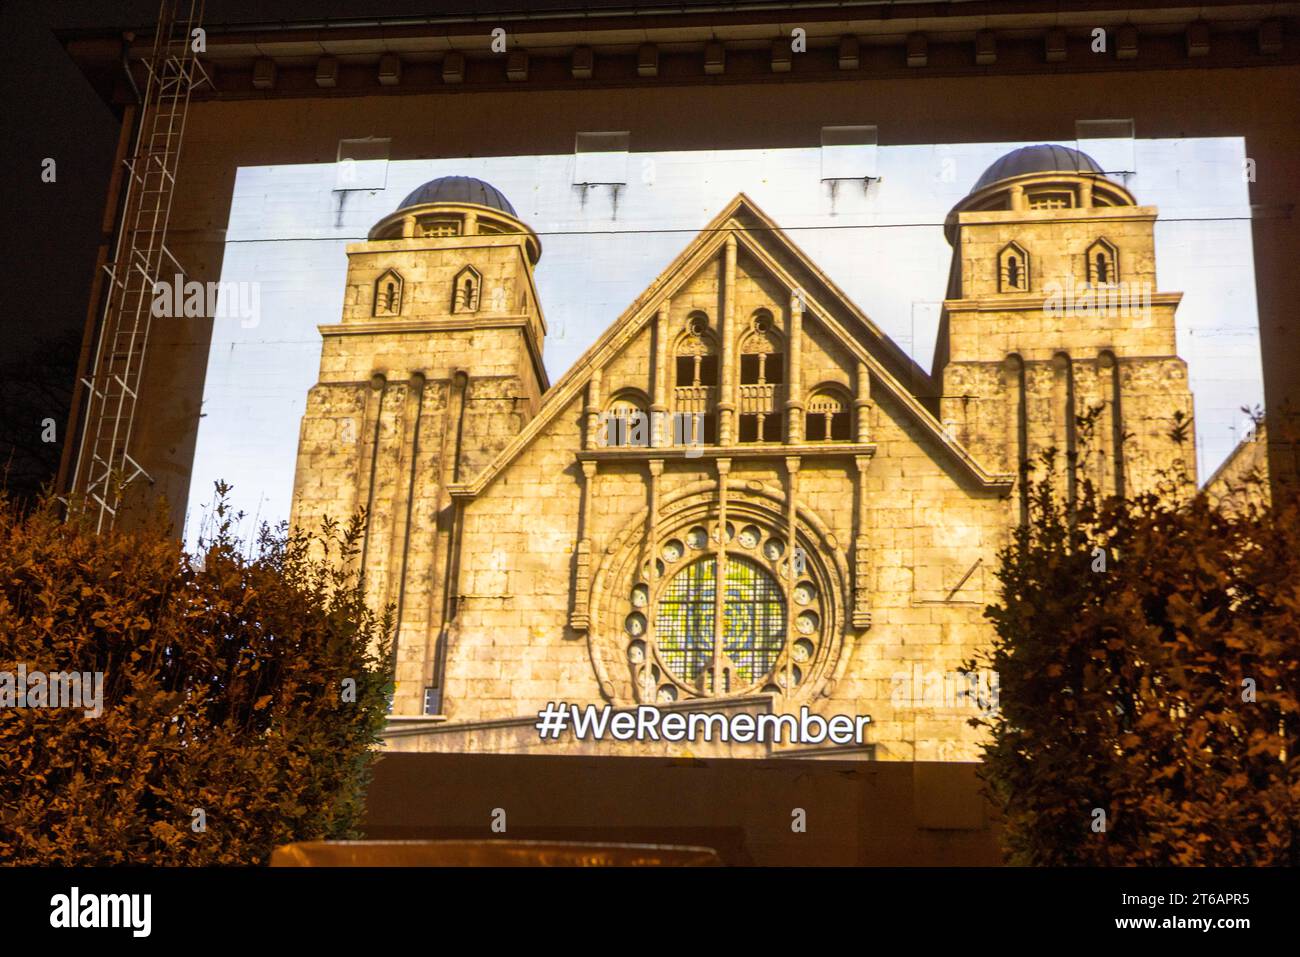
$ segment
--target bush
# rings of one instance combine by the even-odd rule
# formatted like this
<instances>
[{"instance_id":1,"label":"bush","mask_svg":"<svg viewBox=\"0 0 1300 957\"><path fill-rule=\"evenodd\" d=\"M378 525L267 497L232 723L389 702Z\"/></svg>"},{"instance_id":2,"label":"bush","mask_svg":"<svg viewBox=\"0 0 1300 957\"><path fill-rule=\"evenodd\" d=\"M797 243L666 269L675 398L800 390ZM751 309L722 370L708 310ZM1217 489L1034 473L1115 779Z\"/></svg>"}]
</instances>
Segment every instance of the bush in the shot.
<instances>
[{"instance_id":1,"label":"bush","mask_svg":"<svg viewBox=\"0 0 1300 957\"><path fill-rule=\"evenodd\" d=\"M274 847L295 840L354 837L389 693L389 620L368 610L348 567L361 531L359 518L346 528L329 525L318 538L263 527L256 550L242 555L220 485L216 532L193 559L182 552L160 515L137 529L96 535L82 520L64 522L50 499L28 517L0 496L0 672L102 672L103 712L90 718L79 708L0 707L0 864L244 864L266 862Z\"/></svg>"},{"instance_id":2,"label":"bush","mask_svg":"<svg viewBox=\"0 0 1300 957\"><path fill-rule=\"evenodd\" d=\"M1009 859L1020 864L1300 865L1300 518L1294 501L1226 514L1201 495L1152 494L1100 501L1086 482L1074 510L1054 496L1051 468L1046 478L1033 486L1031 518L1000 557L1001 601L987 610L998 635L990 654L969 665L995 668L1000 680L1000 714L973 722L991 731L982 777L1004 816Z\"/></svg>"}]
</instances>

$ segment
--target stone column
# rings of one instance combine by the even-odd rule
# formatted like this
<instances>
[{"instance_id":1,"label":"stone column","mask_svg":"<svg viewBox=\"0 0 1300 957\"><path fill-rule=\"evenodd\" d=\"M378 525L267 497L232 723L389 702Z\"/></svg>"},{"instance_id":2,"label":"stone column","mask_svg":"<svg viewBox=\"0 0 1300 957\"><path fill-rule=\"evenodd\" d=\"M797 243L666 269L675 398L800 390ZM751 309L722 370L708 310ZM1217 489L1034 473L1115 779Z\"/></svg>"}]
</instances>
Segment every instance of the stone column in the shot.
<instances>
[{"instance_id":1,"label":"stone column","mask_svg":"<svg viewBox=\"0 0 1300 957\"><path fill-rule=\"evenodd\" d=\"M792 293L790 303L789 342L788 356L789 362L786 408L787 416L787 443L795 444L803 441L804 431L802 391L802 325L803 301L801 290L797 290Z\"/></svg>"},{"instance_id":2,"label":"stone column","mask_svg":"<svg viewBox=\"0 0 1300 957\"><path fill-rule=\"evenodd\" d=\"M797 505L799 472L802 460L797 456L788 456L785 460L787 475L786 523L787 541L787 571L783 585L786 609L785 632L786 643L784 692L787 697L794 693L793 680L793 645L795 640L795 605L793 593L798 577L797 551L798 547L797 528Z\"/></svg>"},{"instance_id":3,"label":"stone column","mask_svg":"<svg viewBox=\"0 0 1300 957\"><path fill-rule=\"evenodd\" d=\"M649 599L645 610L646 626L645 638L646 652L645 661L643 667L647 672L654 660L656 643L656 606L652 599L655 591L653 586L655 563L658 559L658 539L657 535L659 519L660 481L664 464L662 459L653 459L648 461L648 508L645 535L645 553L642 564L648 564L650 571L647 589ZM653 695L648 699L654 701Z\"/></svg>"},{"instance_id":4,"label":"stone column","mask_svg":"<svg viewBox=\"0 0 1300 957\"><path fill-rule=\"evenodd\" d=\"M395 604L393 643L393 659L397 662L406 609L405 603L411 532L416 496L416 485L419 474L420 434L426 377L418 371L410 374L405 389L404 406L400 423L400 444L392 512L394 528L391 540L388 565L390 570L389 600Z\"/></svg>"},{"instance_id":5,"label":"stone column","mask_svg":"<svg viewBox=\"0 0 1300 957\"><path fill-rule=\"evenodd\" d=\"M871 416L872 407L870 374L865 363L859 362L856 369L856 394L854 402L855 414L855 435L857 443L866 443L870 441Z\"/></svg>"},{"instance_id":6,"label":"stone column","mask_svg":"<svg viewBox=\"0 0 1300 957\"><path fill-rule=\"evenodd\" d=\"M358 484L358 503L364 503L366 522L360 557L360 569L364 572L369 572L368 557L374 519L374 489L377 457L380 453L381 423L384 402L387 392L387 380L383 374L376 372L371 377L364 407L362 428L364 437L361 460L357 473L361 480ZM367 575L368 588L373 583Z\"/></svg>"},{"instance_id":7,"label":"stone column","mask_svg":"<svg viewBox=\"0 0 1300 957\"><path fill-rule=\"evenodd\" d=\"M668 412L667 343L669 336L669 300L663 300L656 314L654 326L653 394L651 412L651 439L653 446L660 447L669 444L671 433L665 434L665 420Z\"/></svg>"},{"instance_id":8,"label":"stone column","mask_svg":"<svg viewBox=\"0 0 1300 957\"><path fill-rule=\"evenodd\" d=\"M1100 405L1100 413L1094 424L1093 440L1097 462L1095 468L1098 492L1103 496L1116 494L1114 462L1114 432L1113 377L1114 359L1110 352L1102 351L1097 358L1094 373L1095 384L1093 392Z\"/></svg>"},{"instance_id":9,"label":"stone column","mask_svg":"<svg viewBox=\"0 0 1300 957\"><path fill-rule=\"evenodd\" d=\"M416 230L416 219L414 215L407 215L402 218L402 226L401 237L404 239L414 238Z\"/></svg>"},{"instance_id":10,"label":"stone column","mask_svg":"<svg viewBox=\"0 0 1300 957\"><path fill-rule=\"evenodd\" d=\"M714 696L723 692L722 665L725 653L724 639L726 574L727 570L727 539L726 530L728 497L727 482L732 460L721 458L717 460L718 523L715 559L715 605L711 692Z\"/></svg>"},{"instance_id":11,"label":"stone column","mask_svg":"<svg viewBox=\"0 0 1300 957\"><path fill-rule=\"evenodd\" d=\"M721 397L717 407L719 418L718 439L720 446L729 446L733 443L735 402L734 345L736 336L735 321L735 282L737 251L737 242L733 231L726 239L724 276L721 356L719 374Z\"/></svg>"},{"instance_id":12,"label":"stone column","mask_svg":"<svg viewBox=\"0 0 1300 957\"><path fill-rule=\"evenodd\" d=\"M1007 413L1005 433L1008 437L1007 450L1008 470L1016 473L1016 485L1019 504L1018 521L1022 526L1028 522L1029 495L1025 480L1024 464L1028 461L1029 453L1027 415L1027 374L1023 360L1018 354L1010 354L1004 361L1002 368L1002 380Z\"/></svg>"},{"instance_id":13,"label":"stone column","mask_svg":"<svg viewBox=\"0 0 1300 957\"><path fill-rule=\"evenodd\" d=\"M464 216L463 227L463 235L468 236L473 236L478 234L478 220L477 213L473 211L467 211Z\"/></svg>"},{"instance_id":14,"label":"stone column","mask_svg":"<svg viewBox=\"0 0 1300 957\"><path fill-rule=\"evenodd\" d=\"M855 521L853 603L851 620L854 628L867 629L872 623L870 604L870 571L869 539L867 531L868 504L866 474L871 455L856 455L854 459L857 472L857 484L855 504Z\"/></svg>"},{"instance_id":15,"label":"stone column","mask_svg":"<svg viewBox=\"0 0 1300 957\"><path fill-rule=\"evenodd\" d=\"M585 448L591 450L601 447L600 438L600 421L603 402L601 392L601 369L595 369L592 373L588 384Z\"/></svg>"},{"instance_id":16,"label":"stone column","mask_svg":"<svg viewBox=\"0 0 1300 957\"><path fill-rule=\"evenodd\" d=\"M582 466L583 480L580 492L580 538L578 542L576 555L573 611L569 623L576 631L587 631L590 622L589 599L591 579L591 556L592 546L590 534L592 503L598 467L595 461L583 461Z\"/></svg>"}]
</instances>

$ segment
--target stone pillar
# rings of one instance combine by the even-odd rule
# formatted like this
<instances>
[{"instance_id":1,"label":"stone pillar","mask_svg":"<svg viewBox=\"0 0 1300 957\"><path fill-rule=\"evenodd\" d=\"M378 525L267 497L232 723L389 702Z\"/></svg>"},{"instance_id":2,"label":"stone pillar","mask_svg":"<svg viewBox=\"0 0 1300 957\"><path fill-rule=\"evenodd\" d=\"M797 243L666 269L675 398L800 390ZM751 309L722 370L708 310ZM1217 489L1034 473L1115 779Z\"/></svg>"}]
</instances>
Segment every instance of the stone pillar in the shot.
<instances>
[{"instance_id":1,"label":"stone pillar","mask_svg":"<svg viewBox=\"0 0 1300 957\"><path fill-rule=\"evenodd\" d=\"M601 369L595 369L592 373L588 384L585 448L591 450L603 446L600 437L600 423L603 404L601 392Z\"/></svg>"},{"instance_id":2,"label":"stone pillar","mask_svg":"<svg viewBox=\"0 0 1300 957\"><path fill-rule=\"evenodd\" d=\"M583 461L582 465L583 479L581 490L580 519L580 536L577 546L573 610L569 624L577 631L587 631L590 622L589 599L591 580L591 557L592 545L590 536L592 503L595 491L594 487L598 466L595 461Z\"/></svg>"},{"instance_id":3,"label":"stone pillar","mask_svg":"<svg viewBox=\"0 0 1300 957\"><path fill-rule=\"evenodd\" d=\"M855 414L855 435L857 443L866 443L870 441L871 417L872 408L870 374L865 363L859 362L856 369L856 393L854 402Z\"/></svg>"},{"instance_id":4,"label":"stone pillar","mask_svg":"<svg viewBox=\"0 0 1300 957\"><path fill-rule=\"evenodd\" d=\"M1010 195L1010 203L1012 211L1024 211L1027 207L1023 185L1016 184L1011 186L1009 191Z\"/></svg>"},{"instance_id":5,"label":"stone pillar","mask_svg":"<svg viewBox=\"0 0 1300 957\"><path fill-rule=\"evenodd\" d=\"M657 311L654 323L653 391L651 413L651 439L653 446L659 447L670 444L671 432L665 434L668 403L667 341L669 337L669 300L664 300Z\"/></svg>"},{"instance_id":6,"label":"stone pillar","mask_svg":"<svg viewBox=\"0 0 1300 957\"><path fill-rule=\"evenodd\" d=\"M866 475L871 455L856 455L854 459L857 472L857 483L854 520L856 531L854 542L854 567L852 624L855 628L864 629L869 628L872 622L870 603L870 567L869 538L867 532L868 501Z\"/></svg>"},{"instance_id":7,"label":"stone pillar","mask_svg":"<svg viewBox=\"0 0 1300 957\"><path fill-rule=\"evenodd\" d=\"M1052 382L1047 441L1049 445L1057 450L1057 463L1058 470L1055 484L1057 492L1064 495L1069 506L1073 509L1075 498L1075 477L1072 457L1076 451L1074 438L1075 432L1072 364L1068 353L1058 351L1053 357L1051 367Z\"/></svg>"},{"instance_id":8,"label":"stone pillar","mask_svg":"<svg viewBox=\"0 0 1300 957\"><path fill-rule=\"evenodd\" d=\"M1085 179L1080 183L1079 196L1079 204L1081 208L1091 208L1093 204L1092 194L1093 186L1091 179Z\"/></svg>"},{"instance_id":9,"label":"stone pillar","mask_svg":"<svg viewBox=\"0 0 1300 957\"><path fill-rule=\"evenodd\" d=\"M793 444L802 443L804 432L802 389L802 325L803 299L800 291L796 290L792 295L790 303L789 342L788 356L789 362L786 409L787 415L787 442Z\"/></svg>"},{"instance_id":10,"label":"stone pillar","mask_svg":"<svg viewBox=\"0 0 1300 957\"><path fill-rule=\"evenodd\" d=\"M416 228L416 219L414 215L407 215L402 218L402 230L401 235L403 239L415 238Z\"/></svg>"},{"instance_id":11,"label":"stone pillar","mask_svg":"<svg viewBox=\"0 0 1300 957\"><path fill-rule=\"evenodd\" d=\"M1096 361L1094 394L1099 402L1101 411L1094 424L1093 440L1097 462L1095 468L1098 492L1103 496L1116 494L1114 462L1114 429L1113 380L1114 358L1110 352L1102 351Z\"/></svg>"},{"instance_id":12,"label":"stone pillar","mask_svg":"<svg viewBox=\"0 0 1300 957\"><path fill-rule=\"evenodd\" d=\"M364 572L369 571L368 558L374 519L374 481L376 469L375 462L380 453L381 419L387 388L386 376L377 372L371 376L369 393L365 402L362 427L364 436L360 466L357 473L361 479L358 490L358 502L363 503L366 514L366 524L362 542L359 567Z\"/></svg>"},{"instance_id":13,"label":"stone pillar","mask_svg":"<svg viewBox=\"0 0 1300 957\"><path fill-rule=\"evenodd\" d=\"M658 559L658 543L659 505L661 490L660 478L664 464L662 459L653 459L648 461L648 505L643 564L648 564L650 571L650 579L647 583L649 595L654 595L653 580L655 563ZM654 601L648 601L645 612L646 624L645 640L646 652L644 667L648 671L655 657L656 637L656 607ZM650 695L649 700L654 701L654 696Z\"/></svg>"},{"instance_id":14,"label":"stone pillar","mask_svg":"<svg viewBox=\"0 0 1300 957\"><path fill-rule=\"evenodd\" d=\"M468 236L473 236L478 234L478 220L477 213L473 211L467 211L464 216L463 227L463 235Z\"/></svg>"},{"instance_id":15,"label":"stone pillar","mask_svg":"<svg viewBox=\"0 0 1300 957\"><path fill-rule=\"evenodd\" d=\"M1006 426L1008 471L1015 472L1017 493L1019 502L1018 521L1021 526L1028 523L1029 498L1024 467L1029 458L1026 368L1022 358L1016 354L1010 354L1004 361L1002 368L1003 393L1006 401Z\"/></svg>"},{"instance_id":16,"label":"stone pillar","mask_svg":"<svg viewBox=\"0 0 1300 957\"><path fill-rule=\"evenodd\" d=\"M715 600L714 633L712 664L712 687L708 690L715 696L723 693L722 668L725 655L724 640L724 618L727 563L726 550L728 542L726 532L728 495L727 482L731 466L731 459L719 458L716 463L717 475L718 524L715 557Z\"/></svg>"},{"instance_id":17,"label":"stone pillar","mask_svg":"<svg viewBox=\"0 0 1300 957\"><path fill-rule=\"evenodd\" d=\"M798 579L798 563L797 513L798 483L801 460L799 456L788 456L785 460L787 475L786 519L787 547L786 551L787 571L783 585L786 609L785 632L786 644L784 693L788 697L794 693L793 680L793 656L795 605L793 593Z\"/></svg>"},{"instance_id":18,"label":"stone pillar","mask_svg":"<svg viewBox=\"0 0 1300 957\"><path fill-rule=\"evenodd\" d=\"M390 570L389 599L395 606L393 645L393 659L397 661L404 620L408 562L410 555L411 527L415 505L416 485L419 473L420 434L426 376L418 371L410 374L405 388L404 405L401 420L400 444L392 514L394 525L388 564Z\"/></svg>"},{"instance_id":19,"label":"stone pillar","mask_svg":"<svg viewBox=\"0 0 1300 957\"><path fill-rule=\"evenodd\" d=\"M725 263L724 276L721 356L719 374L721 397L717 407L719 416L718 441L724 447L732 444L734 439L735 390L734 359L736 331L735 326L735 282L737 251L737 242L733 232L728 234L725 246Z\"/></svg>"}]
</instances>

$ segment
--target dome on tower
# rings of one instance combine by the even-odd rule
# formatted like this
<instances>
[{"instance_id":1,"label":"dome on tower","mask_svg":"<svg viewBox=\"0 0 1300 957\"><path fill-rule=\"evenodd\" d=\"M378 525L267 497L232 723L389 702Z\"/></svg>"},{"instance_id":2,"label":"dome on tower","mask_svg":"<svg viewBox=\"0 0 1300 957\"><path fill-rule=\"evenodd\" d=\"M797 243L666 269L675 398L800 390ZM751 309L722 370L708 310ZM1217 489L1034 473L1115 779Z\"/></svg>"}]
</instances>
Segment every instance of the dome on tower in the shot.
<instances>
[{"instance_id":1,"label":"dome on tower","mask_svg":"<svg viewBox=\"0 0 1300 957\"><path fill-rule=\"evenodd\" d=\"M970 191L973 194L999 181L1030 174L1057 172L1076 174L1100 173L1104 172L1098 163L1086 154L1074 149L1054 144L1041 144L1015 150L1001 157L984 171Z\"/></svg>"},{"instance_id":2,"label":"dome on tower","mask_svg":"<svg viewBox=\"0 0 1300 957\"><path fill-rule=\"evenodd\" d=\"M433 203L443 203L476 204L501 211L517 218L515 210L504 194L491 184L476 178L465 176L446 176L434 179L422 185L412 192L399 204L398 209Z\"/></svg>"}]
</instances>

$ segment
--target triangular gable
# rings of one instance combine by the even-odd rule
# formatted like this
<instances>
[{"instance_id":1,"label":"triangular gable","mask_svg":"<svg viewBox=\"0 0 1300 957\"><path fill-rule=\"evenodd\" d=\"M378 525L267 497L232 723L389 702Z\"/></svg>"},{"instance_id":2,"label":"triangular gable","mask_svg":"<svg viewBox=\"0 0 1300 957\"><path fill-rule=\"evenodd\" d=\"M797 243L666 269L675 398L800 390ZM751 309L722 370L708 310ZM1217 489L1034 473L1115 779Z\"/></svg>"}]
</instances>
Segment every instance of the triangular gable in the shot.
<instances>
[{"instance_id":1,"label":"triangular gable","mask_svg":"<svg viewBox=\"0 0 1300 957\"><path fill-rule=\"evenodd\" d=\"M721 249L733 231L738 241L761 266L789 291L804 289L805 321L817 322L870 371L873 378L954 458L962 471L979 484L989 487L1010 485L1014 476L986 472L964 447L944 431L914 393L899 381L900 374L928 387L933 380L894 343L742 192L715 216L606 331L583 354L545 396L538 413L472 481L448 487L454 497L474 497L486 487L586 388L593 370L604 367L654 317L661 302L690 281ZM812 283L798 281L765 245L775 244L797 262ZM837 320L835 309L856 327L851 331Z\"/></svg>"}]
</instances>

